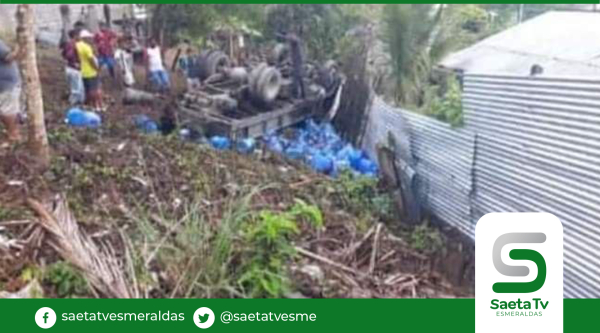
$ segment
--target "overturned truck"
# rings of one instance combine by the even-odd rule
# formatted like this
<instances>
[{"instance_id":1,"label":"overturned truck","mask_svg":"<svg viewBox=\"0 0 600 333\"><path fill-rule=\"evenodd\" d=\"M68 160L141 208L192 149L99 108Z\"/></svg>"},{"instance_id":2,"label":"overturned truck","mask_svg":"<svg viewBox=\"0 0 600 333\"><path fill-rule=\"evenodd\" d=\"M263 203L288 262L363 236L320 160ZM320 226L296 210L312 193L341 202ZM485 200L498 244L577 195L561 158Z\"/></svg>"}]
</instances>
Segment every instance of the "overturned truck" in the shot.
<instances>
[{"instance_id":1,"label":"overturned truck","mask_svg":"<svg viewBox=\"0 0 600 333\"><path fill-rule=\"evenodd\" d=\"M292 96L291 64L288 58L281 55L282 45L273 48L270 56L248 61L242 66L232 66L229 57L222 51L215 50L202 52L194 61L195 71L201 82L200 86L187 91L177 102L180 125L201 129L206 136L220 135L235 139L250 137L256 138L277 130L293 125L311 117L325 116L334 112L338 105L343 79L336 69L335 63L331 61L319 66L309 62L305 64L303 81L305 88L305 97L300 99Z\"/></svg>"}]
</instances>

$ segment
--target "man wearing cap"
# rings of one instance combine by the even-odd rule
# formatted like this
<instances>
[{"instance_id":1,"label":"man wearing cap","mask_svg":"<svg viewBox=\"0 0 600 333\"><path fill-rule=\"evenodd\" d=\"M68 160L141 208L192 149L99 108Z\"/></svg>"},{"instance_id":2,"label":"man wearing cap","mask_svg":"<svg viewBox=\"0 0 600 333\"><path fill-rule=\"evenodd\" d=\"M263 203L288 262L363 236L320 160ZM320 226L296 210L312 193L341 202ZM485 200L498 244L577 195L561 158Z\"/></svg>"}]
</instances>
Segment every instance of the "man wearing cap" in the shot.
<instances>
[{"instance_id":1,"label":"man wearing cap","mask_svg":"<svg viewBox=\"0 0 600 333\"><path fill-rule=\"evenodd\" d=\"M20 105L19 105L21 90L20 85L21 81L17 65L16 60L20 59L23 55L18 48L11 50L1 38L0 40L0 120L4 126L7 132L9 142L18 142L21 138L18 121L18 114L20 111Z\"/></svg>"},{"instance_id":2,"label":"man wearing cap","mask_svg":"<svg viewBox=\"0 0 600 333\"><path fill-rule=\"evenodd\" d=\"M81 73L86 94L86 103L94 109L94 111L100 112L104 111L99 75L99 67L97 58L92 47L93 40L94 36L87 30L82 30L79 35L76 45L76 49L79 60L80 61Z\"/></svg>"}]
</instances>

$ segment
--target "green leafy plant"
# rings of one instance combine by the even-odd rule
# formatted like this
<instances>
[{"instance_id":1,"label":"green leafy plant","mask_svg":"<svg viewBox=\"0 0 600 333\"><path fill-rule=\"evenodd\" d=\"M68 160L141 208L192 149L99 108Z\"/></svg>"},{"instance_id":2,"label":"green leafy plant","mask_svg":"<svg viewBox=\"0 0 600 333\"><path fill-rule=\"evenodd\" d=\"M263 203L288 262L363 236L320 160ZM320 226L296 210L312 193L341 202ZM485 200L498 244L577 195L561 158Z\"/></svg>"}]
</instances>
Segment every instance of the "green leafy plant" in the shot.
<instances>
[{"instance_id":1,"label":"green leafy plant","mask_svg":"<svg viewBox=\"0 0 600 333\"><path fill-rule=\"evenodd\" d=\"M302 200L296 198L294 205L289 212L289 215L295 217L302 218L314 227L317 228L322 228L324 224L322 212L317 206L308 204Z\"/></svg>"},{"instance_id":2,"label":"green leafy plant","mask_svg":"<svg viewBox=\"0 0 600 333\"><path fill-rule=\"evenodd\" d=\"M21 280L27 283L37 279L43 278L43 271L37 266L26 266L21 272L20 276Z\"/></svg>"},{"instance_id":3,"label":"green leafy plant","mask_svg":"<svg viewBox=\"0 0 600 333\"><path fill-rule=\"evenodd\" d=\"M74 139L71 129L66 126L61 126L59 127L53 131L49 131L48 134L49 141L53 143L65 143L72 142Z\"/></svg>"},{"instance_id":4,"label":"green leafy plant","mask_svg":"<svg viewBox=\"0 0 600 333\"><path fill-rule=\"evenodd\" d=\"M393 209L393 204L392 199L388 193L380 191L378 187L378 180L371 177L357 176L349 172L342 172L335 182L335 190L338 197L342 202L342 204L354 213L364 215L370 215L376 217L385 219L391 217Z\"/></svg>"},{"instance_id":5,"label":"green leafy plant","mask_svg":"<svg viewBox=\"0 0 600 333\"><path fill-rule=\"evenodd\" d=\"M267 36L274 37L279 33L293 32L302 38L311 59L319 61L326 60L334 53L337 44L347 31L358 18L358 16L345 9L340 4L274 4L267 6L265 31Z\"/></svg>"},{"instance_id":6,"label":"green leafy plant","mask_svg":"<svg viewBox=\"0 0 600 333\"><path fill-rule=\"evenodd\" d=\"M450 50L453 41L453 37L442 24L446 7L432 4L387 4L384 9L382 18L383 24L383 39L387 45L396 82L396 100L406 106L419 106L423 104L423 92L429 83L429 79L433 65L439 61Z\"/></svg>"},{"instance_id":7,"label":"green leafy plant","mask_svg":"<svg viewBox=\"0 0 600 333\"><path fill-rule=\"evenodd\" d=\"M446 92L442 98L436 100L431 104L430 109L427 113L442 121L449 123L451 126L456 127L462 126L464 122L462 102L462 94L458 80L454 75L447 78L447 88Z\"/></svg>"},{"instance_id":8,"label":"green leafy plant","mask_svg":"<svg viewBox=\"0 0 600 333\"><path fill-rule=\"evenodd\" d=\"M461 28L469 32L474 33L478 33L482 32L486 29L489 22L488 13L482 8L478 5L474 4L464 4L458 11L458 15L460 19L461 24Z\"/></svg>"},{"instance_id":9,"label":"green leafy plant","mask_svg":"<svg viewBox=\"0 0 600 333\"><path fill-rule=\"evenodd\" d=\"M444 244L443 236L441 234L438 229L432 228L426 223L415 227L410 234L409 238L411 246L416 250L428 253L432 253L437 251L443 248Z\"/></svg>"},{"instance_id":10,"label":"green leafy plant","mask_svg":"<svg viewBox=\"0 0 600 333\"><path fill-rule=\"evenodd\" d=\"M60 261L47 267L43 274L43 281L55 287L58 296L63 298L77 296L86 295L89 291L87 282L79 272L66 262Z\"/></svg>"},{"instance_id":11,"label":"green leafy plant","mask_svg":"<svg viewBox=\"0 0 600 333\"><path fill-rule=\"evenodd\" d=\"M307 204L301 200L297 200L295 205L285 212L262 211L248 222L245 229L245 238L247 245L246 260L242 268L243 273L237 283L252 297L280 297L290 290L288 273L286 269L285 264L296 255L290 239L299 232L297 221L302 220L308 222L311 227L322 227L323 223L322 214L318 207Z\"/></svg>"}]
</instances>

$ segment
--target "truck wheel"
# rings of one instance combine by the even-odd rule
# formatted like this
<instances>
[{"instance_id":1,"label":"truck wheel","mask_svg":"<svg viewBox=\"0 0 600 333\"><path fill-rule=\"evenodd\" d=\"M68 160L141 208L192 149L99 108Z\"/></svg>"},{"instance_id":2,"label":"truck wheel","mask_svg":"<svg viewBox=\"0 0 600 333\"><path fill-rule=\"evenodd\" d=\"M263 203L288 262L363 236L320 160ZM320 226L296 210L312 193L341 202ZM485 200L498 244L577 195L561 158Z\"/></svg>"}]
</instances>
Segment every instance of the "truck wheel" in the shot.
<instances>
[{"instance_id":1,"label":"truck wheel","mask_svg":"<svg viewBox=\"0 0 600 333\"><path fill-rule=\"evenodd\" d=\"M222 72L222 69L230 67L230 60L228 56L223 52L219 51L215 51L217 52L212 53L208 59L208 64L209 76L217 73Z\"/></svg>"},{"instance_id":2,"label":"truck wheel","mask_svg":"<svg viewBox=\"0 0 600 333\"><path fill-rule=\"evenodd\" d=\"M262 102L269 103L276 99L281 89L281 73L276 68L267 66L260 66L255 74L252 78L251 86L250 86L252 97Z\"/></svg>"},{"instance_id":3,"label":"truck wheel","mask_svg":"<svg viewBox=\"0 0 600 333\"><path fill-rule=\"evenodd\" d=\"M261 75L263 70L267 67L268 67L266 63L260 63L259 65L252 69L252 70L249 77L249 89L253 97L258 90L257 83Z\"/></svg>"},{"instance_id":4,"label":"truck wheel","mask_svg":"<svg viewBox=\"0 0 600 333\"><path fill-rule=\"evenodd\" d=\"M205 80L209 77L219 72L223 68L229 67L230 65L229 57L222 51L213 50L211 51L205 51L200 54L198 58L198 62L200 78L201 80Z\"/></svg>"}]
</instances>

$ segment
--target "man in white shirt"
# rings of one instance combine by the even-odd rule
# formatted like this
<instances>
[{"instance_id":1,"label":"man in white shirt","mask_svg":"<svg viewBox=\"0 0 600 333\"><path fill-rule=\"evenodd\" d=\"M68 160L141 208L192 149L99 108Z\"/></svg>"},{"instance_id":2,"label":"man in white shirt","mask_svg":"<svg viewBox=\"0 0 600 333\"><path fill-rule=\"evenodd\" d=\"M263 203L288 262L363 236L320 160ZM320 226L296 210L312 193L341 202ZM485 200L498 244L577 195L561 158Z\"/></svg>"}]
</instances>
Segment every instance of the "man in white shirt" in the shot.
<instances>
[{"instance_id":1,"label":"man in white shirt","mask_svg":"<svg viewBox=\"0 0 600 333\"><path fill-rule=\"evenodd\" d=\"M170 88L170 83L169 76L165 69L162 58L161 50L157 43L155 39L150 39L149 43L145 50L147 71L148 73L148 78L151 84L160 92L168 92Z\"/></svg>"}]
</instances>

